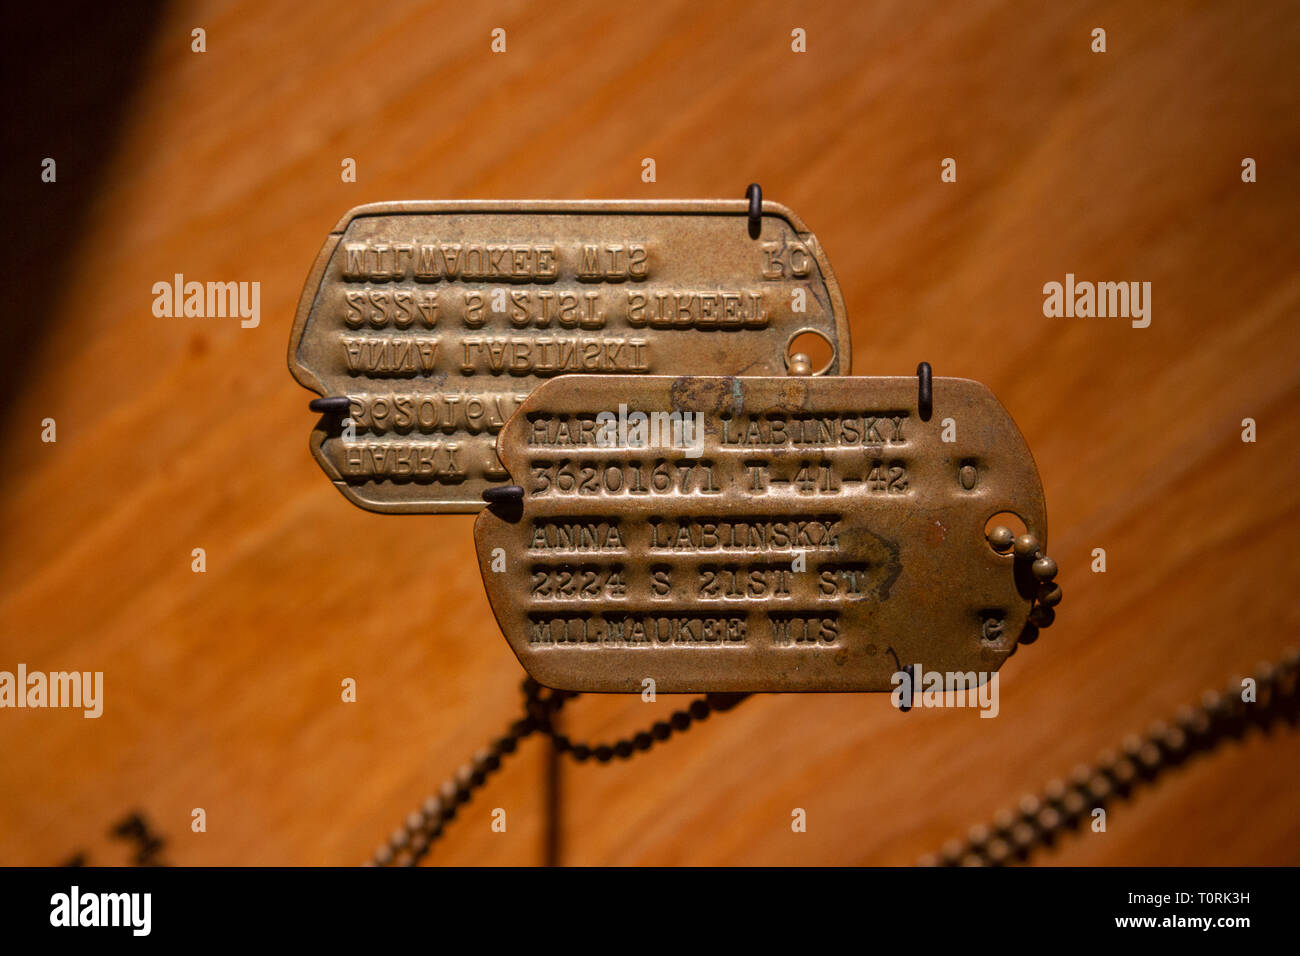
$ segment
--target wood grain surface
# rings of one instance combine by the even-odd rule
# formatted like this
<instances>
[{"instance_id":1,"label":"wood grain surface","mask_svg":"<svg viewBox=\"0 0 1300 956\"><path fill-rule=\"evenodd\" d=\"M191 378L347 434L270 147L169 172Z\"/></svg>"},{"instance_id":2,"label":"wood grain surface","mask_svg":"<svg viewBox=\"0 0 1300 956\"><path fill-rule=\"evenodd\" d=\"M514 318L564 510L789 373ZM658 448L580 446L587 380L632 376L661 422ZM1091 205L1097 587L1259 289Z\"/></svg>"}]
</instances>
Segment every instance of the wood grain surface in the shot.
<instances>
[{"instance_id":1,"label":"wood grain surface","mask_svg":"<svg viewBox=\"0 0 1300 956\"><path fill-rule=\"evenodd\" d=\"M1300 10L1293 4L547 3L233 3L166 6L125 27L87 18L56 25L55 75L19 107L49 136L14 144L5 188L32 198L10 236L17 255L5 280L26 306L5 316L9 352L0 503L0 669L103 670L106 707L97 721L68 710L0 710L0 863L127 863L131 851L109 828L135 810L166 840L162 858L176 864L359 863L428 792L517 715L521 670L496 627L478 576L469 517L377 516L348 505L310 458L308 396L286 371L285 347L300 287L326 233L353 204L408 198L738 198L751 180L797 212L819 236L841 282L852 323L855 374L910 374L918 363L987 383L1019 422L1043 477L1065 598L1056 625L1003 668L998 719L965 710L896 712L883 695L761 696L628 763L563 768L562 861L571 864L908 864L1057 775L1297 642L1300 517L1300 123ZM1034 862L1069 864L1300 863L1300 732L1284 726L1200 757L1110 813L1107 832L1072 835ZM436 864L534 864L542 860L544 746L531 739L454 823L429 860ZM1152 282L1152 325L1137 330L1121 319L1045 318L1042 287L1070 272L1082 279ZM261 323L153 316L151 285L173 277L261 282ZM604 739L661 719L683 700L583 697L565 715L571 736ZM54 108L60 94L102 92L116 65L128 68L102 138L85 140L99 111ZM56 184L39 183L40 160L65 143ZM108 39L74 64L66 51L96 33ZM490 52L490 30L507 29L507 53ZM207 30L207 53L190 52L192 28ZM1092 28L1107 30L1107 52L1090 52ZM939 181L944 157L957 159L957 182ZM1106 549L1107 573L1089 571L1093 548ZM792 28L807 30L807 53L791 52ZM341 182L342 158L356 159L358 182ZM656 159L657 183L641 182L642 158ZM1258 182L1241 181L1242 158L1257 160ZM807 833L791 832L792 809L806 809ZM339 699L345 677L357 680L356 704ZM57 443L41 442L44 418L57 420ZM190 571L196 547L207 550L207 573ZM507 810L507 832L489 829L496 807ZM1258 441L1240 440L1245 417L1257 421ZM190 830L195 807L207 811L207 832Z\"/></svg>"}]
</instances>

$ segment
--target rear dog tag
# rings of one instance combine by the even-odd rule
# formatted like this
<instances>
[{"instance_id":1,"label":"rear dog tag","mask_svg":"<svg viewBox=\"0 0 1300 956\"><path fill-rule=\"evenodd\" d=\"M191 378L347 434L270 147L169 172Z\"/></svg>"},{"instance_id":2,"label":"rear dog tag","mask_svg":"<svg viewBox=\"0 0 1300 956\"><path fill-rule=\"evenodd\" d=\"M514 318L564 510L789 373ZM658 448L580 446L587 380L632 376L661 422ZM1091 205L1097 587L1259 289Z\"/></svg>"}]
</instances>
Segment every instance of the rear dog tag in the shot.
<instances>
[{"instance_id":1,"label":"rear dog tag","mask_svg":"<svg viewBox=\"0 0 1300 956\"><path fill-rule=\"evenodd\" d=\"M767 202L753 231L745 201L710 201L508 202L401 202L356 207L340 221L320 252L300 301L289 347L289 367L300 383L330 400L309 441L314 456L342 493L365 509L387 512L477 512L485 490L508 480L495 451L496 435L535 385L566 373L786 375L795 338L810 331L830 343L832 357L820 373L835 375L852 367L844 300L816 237L784 206Z\"/></svg>"}]
</instances>

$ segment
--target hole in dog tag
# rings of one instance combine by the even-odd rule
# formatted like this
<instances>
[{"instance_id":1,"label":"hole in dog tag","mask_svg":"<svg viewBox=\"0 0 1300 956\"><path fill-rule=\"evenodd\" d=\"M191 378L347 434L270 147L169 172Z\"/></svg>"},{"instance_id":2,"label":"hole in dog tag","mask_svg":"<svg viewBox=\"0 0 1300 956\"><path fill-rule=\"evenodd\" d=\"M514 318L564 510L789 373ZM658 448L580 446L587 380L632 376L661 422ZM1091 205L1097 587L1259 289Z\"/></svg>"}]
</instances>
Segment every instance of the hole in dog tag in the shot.
<instances>
[{"instance_id":1,"label":"hole in dog tag","mask_svg":"<svg viewBox=\"0 0 1300 956\"><path fill-rule=\"evenodd\" d=\"M1014 422L986 387L969 379L935 378L932 387L934 415L922 421L915 377L698 377L568 376L543 384L526 399L499 436L499 455L524 497L480 513L474 533L485 587L499 625L524 668L543 685L571 691L633 692L651 677L660 692L889 691L899 667L920 662L926 670L987 676L1011 653L1030 613L1033 582L1015 571L1013 556L990 548L984 528L992 516L1011 511L1046 545L1045 503L1036 466ZM956 421L955 440L945 442L945 419Z\"/></svg>"},{"instance_id":2,"label":"hole in dog tag","mask_svg":"<svg viewBox=\"0 0 1300 956\"><path fill-rule=\"evenodd\" d=\"M790 343L810 335L829 345L829 358L814 369L830 376L850 369L849 333L842 295L818 241L794 215L780 204L764 203L760 231L751 238L746 201L510 202L407 202L360 206L346 215L322 247L300 301L289 347L289 366L301 385L339 401L336 411L321 418L309 441L316 460L348 499L370 510L389 512L477 512L483 507L483 491L510 480L495 451L498 431L536 385L565 373L786 375Z\"/></svg>"}]
</instances>

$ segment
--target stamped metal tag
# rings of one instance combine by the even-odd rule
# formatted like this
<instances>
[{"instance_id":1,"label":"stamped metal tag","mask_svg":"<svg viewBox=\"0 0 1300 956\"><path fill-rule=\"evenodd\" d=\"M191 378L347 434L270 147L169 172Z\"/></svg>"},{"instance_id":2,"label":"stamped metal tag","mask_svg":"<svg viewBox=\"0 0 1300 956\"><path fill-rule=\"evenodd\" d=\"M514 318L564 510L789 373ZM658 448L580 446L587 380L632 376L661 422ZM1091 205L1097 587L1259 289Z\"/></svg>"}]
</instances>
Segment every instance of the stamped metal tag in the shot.
<instances>
[{"instance_id":1,"label":"stamped metal tag","mask_svg":"<svg viewBox=\"0 0 1300 956\"><path fill-rule=\"evenodd\" d=\"M567 376L539 386L509 420L499 438L499 456L524 495L481 512L474 529L485 588L500 626L525 669L544 686L573 691L639 692L648 677L659 692L890 691L893 674L914 661L941 672L994 672L1015 647L1031 607L1035 582L1010 555L995 552L985 537L986 522L997 513L1014 512L1046 547L1045 503L1035 463L1014 422L985 385L965 379L934 378L931 408L921 405L915 377L699 377Z\"/></svg>"},{"instance_id":2,"label":"stamped metal tag","mask_svg":"<svg viewBox=\"0 0 1300 956\"><path fill-rule=\"evenodd\" d=\"M762 216L750 223L746 201L513 202L404 202L359 206L342 219L323 246L300 300L289 347L289 366L301 385L339 402L339 414L322 416L310 438L312 453L347 498L366 509L388 512L474 512L483 508L482 492L508 479L494 449L500 428L537 384L568 373L785 375L794 338L811 331L831 344L832 358L817 374L836 375L850 368L849 334L842 295L819 243L794 214L780 204L762 203Z\"/></svg>"}]
</instances>

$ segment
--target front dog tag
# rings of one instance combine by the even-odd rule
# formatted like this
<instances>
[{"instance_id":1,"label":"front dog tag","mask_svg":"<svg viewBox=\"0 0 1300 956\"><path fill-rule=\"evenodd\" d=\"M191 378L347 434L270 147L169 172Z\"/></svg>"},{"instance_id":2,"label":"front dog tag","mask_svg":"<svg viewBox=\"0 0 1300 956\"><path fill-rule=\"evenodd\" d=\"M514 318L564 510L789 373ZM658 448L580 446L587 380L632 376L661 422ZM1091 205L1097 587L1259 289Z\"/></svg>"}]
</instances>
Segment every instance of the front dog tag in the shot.
<instances>
[{"instance_id":1,"label":"front dog tag","mask_svg":"<svg viewBox=\"0 0 1300 956\"><path fill-rule=\"evenodd\" d=\"M985 385L965 379L934 378L930 406L923 405L912 377L701 377L565 376L542 385L525 400L499 435L499 456L524 495L481 512L474 529L482 575L495 617L523 666L539 683L565 691L638 692L649 677L659 692L890 691L899 668L919 661L927 671L989 674L1012 652L1029 616L1035 583L1022 562L991 547L984 529L993 515L1014 512L1046 549L1045 503L1035 463L1014 422Z\"/></svg>"},{"instance_id":2,"label":"front dog tag","mask_svg":"<svg viewBox=\"0 0 1300 956\"><path fill-rule=\"evenodd\" d=\"M835 375L850 368L849 336L843 298L818 241L786 207L768 202L752 222L746 201L509 202L405 202L361 206L348 213L329 236L306 283L291 336L288 364L300 384L334 401L311 435L312 454L341 491L362 508L388 512L474 512L483 508L482 492L508 478L495 452L496 438L503 424L537 384L565 373L785 375L795 338L810 331L830 343L832 356L820 373Z\"/></svg>"}]
</instances>

